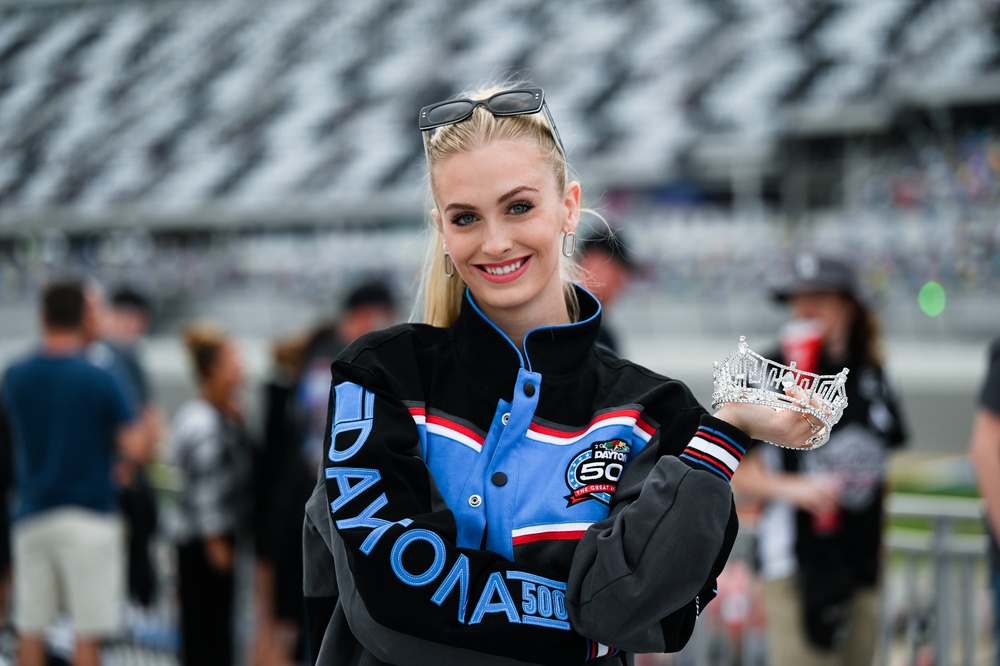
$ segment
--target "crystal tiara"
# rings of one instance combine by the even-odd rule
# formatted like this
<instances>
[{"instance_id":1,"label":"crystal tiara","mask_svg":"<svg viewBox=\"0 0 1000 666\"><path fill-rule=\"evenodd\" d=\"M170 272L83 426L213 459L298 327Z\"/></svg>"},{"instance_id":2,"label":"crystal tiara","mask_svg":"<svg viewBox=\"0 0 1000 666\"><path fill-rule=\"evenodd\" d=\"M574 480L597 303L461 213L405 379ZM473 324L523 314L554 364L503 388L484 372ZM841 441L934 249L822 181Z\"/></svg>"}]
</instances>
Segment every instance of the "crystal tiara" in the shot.
<instances>
[{"instance_id":1,"label":"crystal tiara","mask_svg":"<svg viewBox=\"0 0 1000 666\"><path fill-rule=\"evenodd\" d=\"M737 350L722 361L714 363L714 390L712 396L712 408L717 409L725 402L757 404L779 409L791 410L816 417L824 426L813 426L813 436L806 440L810 448L818 448L828 441L831 429L839 421L848 402L845 387L848 368L835 375L819 375L798 369L795 362L787 366L763 357L750 349L745 336L740 336Z\"/></svg>"}]
</instances>

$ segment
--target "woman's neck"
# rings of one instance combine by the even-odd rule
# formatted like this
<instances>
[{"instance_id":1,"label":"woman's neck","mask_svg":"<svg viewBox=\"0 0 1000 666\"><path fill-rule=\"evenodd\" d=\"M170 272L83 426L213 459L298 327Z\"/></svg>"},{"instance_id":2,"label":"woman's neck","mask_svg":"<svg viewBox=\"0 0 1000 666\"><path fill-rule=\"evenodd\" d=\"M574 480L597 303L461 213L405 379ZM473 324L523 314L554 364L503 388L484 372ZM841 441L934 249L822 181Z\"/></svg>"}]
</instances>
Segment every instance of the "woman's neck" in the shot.
<instances>
[{"instance_id":1,"label":"woman's neck","mask_svg":"<svg viewBox=\"0 0 1000 666\"><path fill-rule=\"evenodd\" d=\"M567 325L572 323L564 296L560 291L557 300L530 304L524 306L520 308L492 308L480 306L484 314L516 345L518 349L523 351L524 340L528 333L536 329L551 326Z\"/></svg>"},{"instance_id":2,"label":"woman's neck","mask_svg":"<svg viewBox=\"0 0 1000 666\"><path fill-rule=\"evenodd\" d=\"M524 352L524 341L527 334L536 329L551 326L567 325L571 323L568 313L564 310L559 316L542 318L532 317L513 319L506 316L503 321L493 321L520 350Z\"/></svg>"}]
</instances>

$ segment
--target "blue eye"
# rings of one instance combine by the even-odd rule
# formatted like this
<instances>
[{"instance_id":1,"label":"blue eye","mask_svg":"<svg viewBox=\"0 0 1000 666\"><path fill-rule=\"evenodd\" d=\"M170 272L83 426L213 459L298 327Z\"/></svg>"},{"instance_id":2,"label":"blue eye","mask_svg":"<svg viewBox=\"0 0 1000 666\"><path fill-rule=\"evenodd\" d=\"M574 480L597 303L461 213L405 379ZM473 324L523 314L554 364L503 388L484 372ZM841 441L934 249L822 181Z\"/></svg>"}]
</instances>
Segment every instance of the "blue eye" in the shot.
<instances>
[{"instance_id":1,"label":"blue eye","mask_svg":"<svg viewBox=\"0 0 1000 666\"><path fill-rule=\"evenodd\" d=\"M475 216L471 213L462 213L452 217L452 224L459 226L467 226L475 221Z\"/></svg>"},{"instance_id":2,"label":"blue eye","mask_svg":"<svg viewBox=\"0 0 1000 666\"><path fill-rule=\"evenodd\" d=\"M531 211L535 207L530 203L525 201L521 201L512 204L508 209L511 214L519 216L519 215L523 215Z\"/></svg>"}]
</instances>

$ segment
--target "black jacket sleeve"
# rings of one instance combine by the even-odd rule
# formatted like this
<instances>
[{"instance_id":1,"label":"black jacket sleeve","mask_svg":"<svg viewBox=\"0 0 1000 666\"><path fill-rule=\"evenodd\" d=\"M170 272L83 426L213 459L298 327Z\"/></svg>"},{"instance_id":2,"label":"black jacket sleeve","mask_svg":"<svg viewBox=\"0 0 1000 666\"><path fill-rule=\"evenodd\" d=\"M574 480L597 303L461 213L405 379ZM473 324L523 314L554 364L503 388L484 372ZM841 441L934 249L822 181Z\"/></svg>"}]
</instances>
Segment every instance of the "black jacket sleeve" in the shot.
<instances>
[{"instance_id":1,"label":"black jacket sleeve","mask_svg":"<svg viewBox=\"0 0 1000 666\"><path fill-rule=\"evenodd\" d=\"M676 652L689 640L699 611L716 595L716 579L724 567L736 537L738 522L731 490L722 463L734 470L750 441L742 432L700 411L700 425L694 442L679 456L667 453L690 428L682 423L695 412L679 415L675 422L660 429L651 445L625 470L616 491L608 518L590 527L575 552L569 583L569 608L575 629L591 638L631 652Z\"/></svg>"}]
</instances>

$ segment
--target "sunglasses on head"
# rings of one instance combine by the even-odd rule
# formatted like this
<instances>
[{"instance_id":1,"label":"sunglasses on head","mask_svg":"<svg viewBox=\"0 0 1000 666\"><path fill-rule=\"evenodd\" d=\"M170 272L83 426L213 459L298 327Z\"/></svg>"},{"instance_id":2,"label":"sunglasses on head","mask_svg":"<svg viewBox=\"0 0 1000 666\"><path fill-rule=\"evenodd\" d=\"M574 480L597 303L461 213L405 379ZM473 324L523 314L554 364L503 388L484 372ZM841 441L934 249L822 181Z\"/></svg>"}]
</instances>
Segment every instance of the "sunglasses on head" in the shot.
<instances>
[{"instance_id":1,"label":"sunglasses on head","mask_svg":"<svg viewBox=\"0 0 1000 666\"><path fill-rule=\"evenodd\" d=\"M459 99L445 101L423 107L420 112L418 124L421 131L427 131L444 126L459 123L471 117L475 109L482 104L496 117L520 115L527 115L543 112L560 151L565 158L565 150L558 132L544 99L544 91L540 88L521 88L499 92L483 100Z\"/></svg>"}]
</instances>

